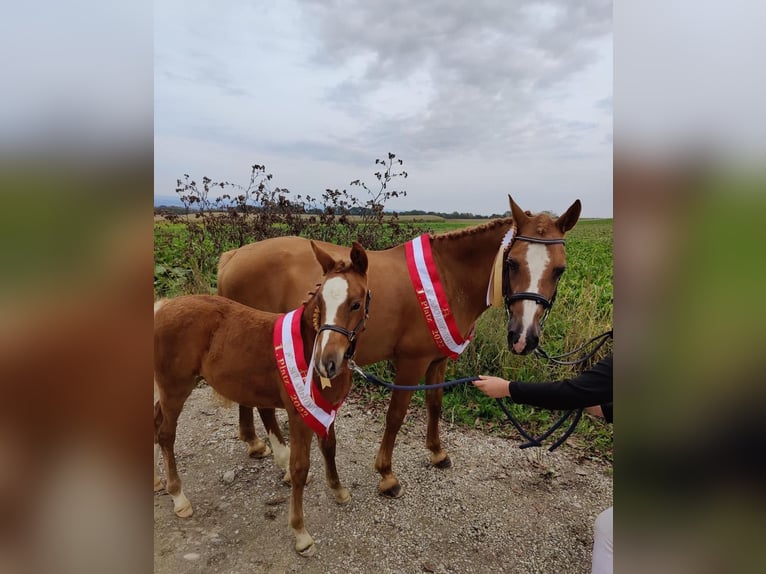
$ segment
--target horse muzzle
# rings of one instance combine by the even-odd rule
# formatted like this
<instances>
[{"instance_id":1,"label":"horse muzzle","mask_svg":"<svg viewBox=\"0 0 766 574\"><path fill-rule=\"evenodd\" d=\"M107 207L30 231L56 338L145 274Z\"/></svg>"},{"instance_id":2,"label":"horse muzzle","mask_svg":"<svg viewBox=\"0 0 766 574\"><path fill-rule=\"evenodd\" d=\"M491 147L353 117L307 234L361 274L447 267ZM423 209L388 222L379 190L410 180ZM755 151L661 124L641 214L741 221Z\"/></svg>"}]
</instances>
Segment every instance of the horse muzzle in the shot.
<instances>
[{"instance_id":1,"label":"horse muzzle","mask_svg":"<svg viewBox=\"0 0 766 574\"><path fill-rule=\"evenodd\" d=\"M530 328L526 332L509 330L507 342L508 342L508 348L513 354L524 355L531 353L536 349L539 343L539 336L531 331L534 330Z\"/></svg>"}]
</instances>

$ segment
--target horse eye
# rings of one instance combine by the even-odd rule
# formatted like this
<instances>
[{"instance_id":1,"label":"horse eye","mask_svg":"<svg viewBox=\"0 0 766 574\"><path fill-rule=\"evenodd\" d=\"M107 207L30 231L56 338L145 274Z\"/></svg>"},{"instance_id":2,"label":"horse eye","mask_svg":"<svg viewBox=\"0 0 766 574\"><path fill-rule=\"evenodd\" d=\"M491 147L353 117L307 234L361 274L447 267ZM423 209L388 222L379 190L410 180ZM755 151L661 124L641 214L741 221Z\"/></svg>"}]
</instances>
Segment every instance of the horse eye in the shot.
<instances>
[{"instance_id":1,"label":"horse eye","mask_svg":"<svg viewBox=\"0 0 766 574\"><path fill-rule=\"evenodd\" d=\"M360 309L361 306L359 302L357 302L352 305L351 310L354 311Z\"/></svg>"},{"instance_id":2,"label":"horse eye","mask_svg":"<svg viewBox=\"0 0 766 574\"><path fill-rule=\"evenodd\" d=\"M508 261L509 269L513 272L514 272L518 271L519 267L519 266L518 262L514 259L509 258Z\"/></svg>"},{"instance_id":3,"label":"horse eye","mask_svg":"<svg viewBox=\"0 0 766 574\"><path fill-rule=\"evenodd\" d=\"M554 268L553 273L555 278L557 279L561 277L567 268L562 266Z\"/></svg>"}]
</instances>

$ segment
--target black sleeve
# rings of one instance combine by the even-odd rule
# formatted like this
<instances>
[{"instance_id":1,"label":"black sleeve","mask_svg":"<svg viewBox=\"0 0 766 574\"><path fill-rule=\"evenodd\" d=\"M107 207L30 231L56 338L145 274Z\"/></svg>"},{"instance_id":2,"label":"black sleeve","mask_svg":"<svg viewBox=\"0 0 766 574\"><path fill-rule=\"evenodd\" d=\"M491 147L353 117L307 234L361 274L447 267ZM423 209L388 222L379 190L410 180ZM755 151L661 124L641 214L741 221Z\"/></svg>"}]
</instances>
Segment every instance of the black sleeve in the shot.
<instances>
[{"instance_id":1,"label":"black sleeve","mask_svg":"<svg viewBox=\"0 0 766 574\"><path fill-rule=\"evenodd\" d=\"M512 400L518 403L552 409L572 409L612 403L613 374L611 354L590 369L571 379L553 382L529 383L514 381L509 382L509 390Z\"/></svg>"},{"instance_id":2,"label":"black sleeve","mask_svg":"<svg viewBox=\"0 0 766 574\"><path fill-rule=\"evenodd\" d=\"M604 419L609 423L613 423L613 403L609 402L601 405L604 415Z\"/></svg>"}]
</instances>

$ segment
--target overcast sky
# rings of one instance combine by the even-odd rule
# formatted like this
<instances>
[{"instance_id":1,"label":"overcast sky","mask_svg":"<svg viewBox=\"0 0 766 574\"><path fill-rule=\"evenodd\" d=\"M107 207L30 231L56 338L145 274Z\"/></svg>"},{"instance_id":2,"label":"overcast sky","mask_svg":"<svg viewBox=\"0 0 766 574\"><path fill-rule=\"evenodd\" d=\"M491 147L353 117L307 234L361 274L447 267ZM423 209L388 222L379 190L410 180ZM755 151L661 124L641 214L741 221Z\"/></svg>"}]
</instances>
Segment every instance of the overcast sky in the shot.
<instances>
[{"instance_id":1,"label":"overcast sky","mask_svg":"<svg viewBox=\"0 0 766 574\"><path fill-rule=\"evenodd\" d=\"M409 196L389 203L388 208L470 212L481 214L506 211L509 192L524 209L562 212L576 199L582 199L584 217L612 217L612 14L610 1L432 1L390 0L386 2L359 1L201 2L158 0L155 5L155 195L174 195L175 180L183 174L245 183L252 163L265 164L276 185L296 193L318 195L326 188L345 188L358 177L372 185L375 159L393 151L404 161L410 177L402 184Z\"/></svg>"}]
</instances>

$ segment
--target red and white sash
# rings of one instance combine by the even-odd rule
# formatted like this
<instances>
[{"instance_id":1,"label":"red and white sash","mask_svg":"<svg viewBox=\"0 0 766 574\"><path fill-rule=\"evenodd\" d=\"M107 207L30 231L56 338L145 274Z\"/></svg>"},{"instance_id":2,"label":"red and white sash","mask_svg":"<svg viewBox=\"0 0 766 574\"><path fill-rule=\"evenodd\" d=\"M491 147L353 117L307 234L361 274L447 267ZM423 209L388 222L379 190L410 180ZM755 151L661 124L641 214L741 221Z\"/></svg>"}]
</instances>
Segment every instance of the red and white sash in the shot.
<instances>
[{"instance_id":1,"label":"red and white sash","mask_svg":"<svg viewBox=\"0 0 766 574\"><path fill-rule=\"evenodd\" d=\"M432 256L429 234L424 234L405 244L408 270L424 317L436 345L443 353L453 359L457 359L460 354L469 344L473 336L473 326L465 339L461 335L452 313Z\"/></svg>"},{"instance_id":2,"label":"red and white sash","mask_svg":"<svg viewBox=\"0 0 766 574\"><path fill-rule=\"evenodd\" d=\"M303 420L322 438L326 438L329 428L335 419L337 411L341 405L333 406L321 395L313 381L314 377L313 360L307 368L304 356L304 347L300 331L300 324L304 306L280 316L275 324L273 336L275 356L280 376L292 403Z\"/></svg>"}]
</instances>

